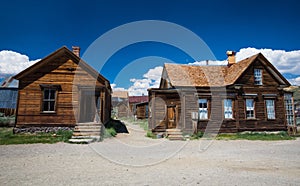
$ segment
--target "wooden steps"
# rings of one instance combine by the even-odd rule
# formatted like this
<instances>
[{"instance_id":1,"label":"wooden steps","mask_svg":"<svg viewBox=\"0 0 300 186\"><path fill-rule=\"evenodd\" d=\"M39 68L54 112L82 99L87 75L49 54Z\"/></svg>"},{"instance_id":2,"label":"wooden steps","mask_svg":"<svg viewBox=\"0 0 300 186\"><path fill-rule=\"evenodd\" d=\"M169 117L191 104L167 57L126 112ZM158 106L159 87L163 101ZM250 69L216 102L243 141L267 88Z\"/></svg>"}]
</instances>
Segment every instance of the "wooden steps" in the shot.
<instances>
[{"instance_id":1,"label":"wooden steps","mask_svg":"<svg viewBox=\"0 0 300 186\"><path fill-rule=\"evenodd\" d=\"M87 122L89 123L78 123L75 127L74 129L72 138L68 141L71 143L89 143L102 140L101 139L101 135L102 125L101 123Z\"/></svg>"},{"instance_id":2,"label":"wooden steps","mask_svg":"<svg viewBox=\"0 0 300 186\"><path fill-rule=\"evenodd\" d=\"M184 139L181 129L177 129L176 128L172 129L166 129L166 134L169 140L184 140Z\"/></svg>"}]
</instances>

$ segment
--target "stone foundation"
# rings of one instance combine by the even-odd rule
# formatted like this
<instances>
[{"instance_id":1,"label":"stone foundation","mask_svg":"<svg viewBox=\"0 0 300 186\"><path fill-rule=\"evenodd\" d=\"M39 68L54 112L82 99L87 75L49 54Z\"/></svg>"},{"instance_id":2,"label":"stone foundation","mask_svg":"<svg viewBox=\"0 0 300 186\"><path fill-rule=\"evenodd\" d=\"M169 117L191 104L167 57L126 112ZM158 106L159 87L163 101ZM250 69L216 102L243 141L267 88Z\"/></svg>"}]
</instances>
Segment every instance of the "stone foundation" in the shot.
<instances>
[{"instance_id":1,"label":"stone foundation","mask_svg":"<svg viewBox=\"0 0 300 186\"><path fill-rule=\"evenodd\" d=\"M74 130L74 127L25 127L19 128L15 127L13 130L13 131L15 134L20 133L49 133L53 132L54 133L60 130L68 131L73 130Z\"/></svg>"}]
</instances>

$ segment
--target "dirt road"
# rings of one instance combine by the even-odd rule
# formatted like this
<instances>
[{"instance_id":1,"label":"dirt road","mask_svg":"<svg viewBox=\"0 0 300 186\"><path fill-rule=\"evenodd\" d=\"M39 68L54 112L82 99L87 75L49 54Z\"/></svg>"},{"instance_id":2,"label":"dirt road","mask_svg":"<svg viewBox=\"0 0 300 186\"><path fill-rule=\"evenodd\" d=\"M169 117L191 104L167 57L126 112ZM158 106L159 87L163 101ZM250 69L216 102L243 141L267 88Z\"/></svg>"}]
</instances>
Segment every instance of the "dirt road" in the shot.
<instances>
[{"instance_id":1,"label":"dirt road","mask_svg":"<svg viewBox=\"0 0 300 186\"><path fill-rule=\"evenodd\" d=\"M288 141L277 141L273 142L240 140L234 141L169 141L165 139L159 139L155 140L144 137L145 133L135 125L129 125L129 134L119 134L117 138L108 139L103 142L95 143L88 145L79 145L63 143L51 144L16 145L0 146L0 185L168 185L290 185L300 185L300 139Z\"/></svg>"}]
</instances>

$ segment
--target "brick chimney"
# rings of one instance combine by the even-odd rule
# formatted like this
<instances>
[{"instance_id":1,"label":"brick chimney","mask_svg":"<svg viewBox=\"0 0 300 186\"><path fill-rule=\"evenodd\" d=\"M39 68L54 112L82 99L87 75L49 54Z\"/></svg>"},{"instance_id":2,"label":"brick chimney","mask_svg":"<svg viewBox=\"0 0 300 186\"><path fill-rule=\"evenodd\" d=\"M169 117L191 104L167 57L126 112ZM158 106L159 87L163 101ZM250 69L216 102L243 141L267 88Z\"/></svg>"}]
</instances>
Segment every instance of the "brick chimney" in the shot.
<instances>
[{"instance_id":1,"label":"brick chimney","mask_svg":"<svg viewBox=\"0 0 300 186\"><path fill-rule=\"evenodd\" d=\"M75 55L79 57L80 57L80 47L76 46L72 46L72 50Z\"/></svg>"},{"instance_id":2,"label":"brick chimney","mask_svg":"<svg viewBox=\"0 0 300 186\"><path fill-rule=\"evenodd\" d=\"M234 51L228 51L226 52L228 59L227 58L228 63L228 67L229 67L234 64L236 63L235 54L237 53Z\"/></svg>"}]
</instances>

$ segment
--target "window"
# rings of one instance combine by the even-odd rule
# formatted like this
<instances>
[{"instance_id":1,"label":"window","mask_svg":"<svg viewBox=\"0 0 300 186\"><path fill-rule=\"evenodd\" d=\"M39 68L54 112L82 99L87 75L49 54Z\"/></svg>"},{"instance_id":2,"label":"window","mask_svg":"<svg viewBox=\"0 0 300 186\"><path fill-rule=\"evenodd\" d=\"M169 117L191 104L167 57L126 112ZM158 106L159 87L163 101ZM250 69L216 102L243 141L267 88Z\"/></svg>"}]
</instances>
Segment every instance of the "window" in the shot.
<instances>
[{"instance_id":1,"label":"window","mask_svg":"<svg viewBox=\"0 0 300 186\"><path fill-rule=\"evenodd\" d=\"M286 113L286 117L287 125L293 126L294 124L294 118L293 103L293 99L292 94L286 94L288 93L284 94L285 106Z\"/></svg>"},{"instance_id":2,"label":"window","mask_svg":"<svg viewBox=\"0 0 300 186\"><path fill-rule=\"evenodd\" d=\"M232 99L224 99L224 117L225 119L229 119L233 118L233 114L232 103Z\"/></svg>"},{"instance_id":3,"label":"window","mask_svg":"<svg viewBox=\"0 0 300 186\"><path fill-rule=\"evenodd\" d=\"M246 99L246 118L248 119L255 118L254 109L254 99Z\"/></svg>"},{"instance_id":4,"label":"window","mask_svg":"<svg viewBox=\"0 0 300 186\"><path fill-rule=\"evenodd\" d=\"M45 88L43 89L43 93L42 110L44 112L55 112L56 95L56 89L52 88Z\"/></svg>"},{"instance_id":5,"label":"window","mask_svg":"<svg viewBox=\"0 0 300 186\"><path fill-rule=\"evenodd\" d=\"M208 118L208 103L207 99L200 99L198 100L199 106L199 120L209 119Z\"/></svg>"},{"instance_id":6,"label":"window","mask_svg":"<svg viewBox=\"0 0 300 186\"><path fill-rule=\"evenodd\" d=\"M275 101L273 100L266 100L266 107L267 115L267 119L275 119Z\"/></svg>"},{"instance_id":7,"label":"window","mask_svg":"<svg viewBox=\"0 0 300 186\"><path fill-rule=\"evenodd\" d=\"M254 69L254 81L255 85L262 85L262 70L260 69Z\"/></svg>"}]
</instances>

